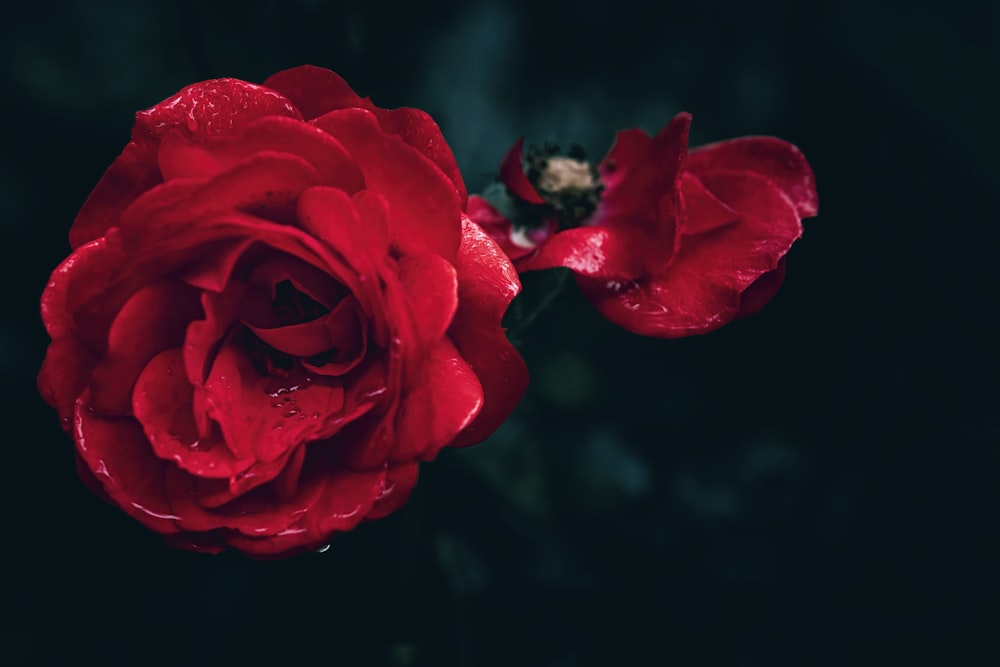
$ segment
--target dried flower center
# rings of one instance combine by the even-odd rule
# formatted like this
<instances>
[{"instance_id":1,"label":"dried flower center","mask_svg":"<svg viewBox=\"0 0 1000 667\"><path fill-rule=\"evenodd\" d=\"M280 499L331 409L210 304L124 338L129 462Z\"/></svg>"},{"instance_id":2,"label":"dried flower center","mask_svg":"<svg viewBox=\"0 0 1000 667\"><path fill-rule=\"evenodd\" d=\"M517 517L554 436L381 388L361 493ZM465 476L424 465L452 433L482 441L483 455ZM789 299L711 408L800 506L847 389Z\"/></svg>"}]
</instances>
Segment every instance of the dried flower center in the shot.
<instances>
[{"instance_id":1,"label":"dried flower center","mask_svg":"<svg viewBox=\"0 0 1000 667\"><path fill-rule=\"evenodd\" d=\"M558 148L548 144L543 150L530 146L525 162L525 174L558 218L562 229L582 225L595 212L604 186L598 181L595 167L585 157L583 150L578 146L571 147L568 155L558 155Z\"/></svg>"},{"instance_id":2,"label":"dried flower center","mask_svg":"<svg viewBox=\"0 0 1000 667\"><path fill-rule=\"evenodd\" d=\"M557 157L548 158L544 168L538 178L537 185L538 189L543 192L556 195L568 191L582 191L592 189L595 181L589 162L577 160L569 157Z\"/></svg>"}]
</instances>

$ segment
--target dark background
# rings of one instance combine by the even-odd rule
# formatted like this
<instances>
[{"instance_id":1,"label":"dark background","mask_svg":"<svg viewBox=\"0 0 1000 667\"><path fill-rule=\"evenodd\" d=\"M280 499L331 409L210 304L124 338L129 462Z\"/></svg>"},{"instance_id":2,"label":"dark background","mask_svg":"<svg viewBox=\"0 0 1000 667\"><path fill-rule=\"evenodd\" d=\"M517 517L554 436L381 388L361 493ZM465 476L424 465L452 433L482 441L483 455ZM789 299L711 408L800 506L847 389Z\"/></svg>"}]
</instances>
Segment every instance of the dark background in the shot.
<instances>
[{"instance_id":1,"label":"dark background","mask_svg":"<svg viewBox=\"0 0 1000 667\"><path fill-rule=\"evenodd\" d=\"M3 253L2 401L7 431L2 453L3 580L0 664L199 665L237 664L435 666L995 664L1000 568L998 542L998 282L997 158L1000 9L996 3L911 4L848 0L737 2L421 2L139 3L16 3L2 23L4 122L0 170ZM259 82L275 71L305 62L330 67L381 106L421 106L438 119L473 192L483 189L504 150L517 138L579 142L600 158L619 127L659 128L679 109L694 113L693 144L748 134L774 134L800 145L816 170L821 210L789 255L787 284L763 312L710 335L672 342L629 335L602 320L574 290L535 323L523 346L534 380L516 415L489 442L428 464L407 508L335 540L332 550L280 562L256 562L231 553L212 557L171 550L129 518L89 494L75 477L71 444L33 386L47 340L36 312L48 274L67 253L66 232L81 202L128 139L133 114L197 80L227 75Z\"/></svg>"}]
</instances>

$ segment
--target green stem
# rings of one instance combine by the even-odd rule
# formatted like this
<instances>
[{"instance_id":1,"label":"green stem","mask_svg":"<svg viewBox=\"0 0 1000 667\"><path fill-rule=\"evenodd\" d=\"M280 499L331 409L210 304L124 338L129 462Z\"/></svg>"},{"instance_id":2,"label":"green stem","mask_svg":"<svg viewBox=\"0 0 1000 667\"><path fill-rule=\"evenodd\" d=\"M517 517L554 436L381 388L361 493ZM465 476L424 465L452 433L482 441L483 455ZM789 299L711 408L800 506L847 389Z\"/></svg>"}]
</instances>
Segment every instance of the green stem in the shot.
<instances>
[{"instance_id":1,"label":"green stem","mask_svg":"<svg viewBox=\"0 0 1000 667\"><path fill-rule=\"evenodd\" d=\"M515 322L508 332L509 337L517 345L526 330L562 293L568 282L568 278L571 272L566 270L561 270L554 286L548 291L527 315L524 314L524 308L517 299L513 305L514 307Z\"/></svg>"}]
</instances>

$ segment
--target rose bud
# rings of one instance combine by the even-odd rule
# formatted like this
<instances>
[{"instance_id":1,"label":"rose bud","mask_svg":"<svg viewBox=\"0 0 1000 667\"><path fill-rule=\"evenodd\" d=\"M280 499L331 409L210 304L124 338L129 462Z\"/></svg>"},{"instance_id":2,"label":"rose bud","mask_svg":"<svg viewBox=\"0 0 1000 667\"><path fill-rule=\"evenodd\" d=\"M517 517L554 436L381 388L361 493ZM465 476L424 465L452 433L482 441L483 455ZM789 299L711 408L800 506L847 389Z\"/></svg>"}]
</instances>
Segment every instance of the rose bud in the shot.
<instances>
[{"instance_id":1,"label":"rose bud","mask_svg":"<svg viewBox=\"0 0 1000 667\"><path fill-rule=\"evenodd\" d=\"M774 137L744 137L687 150L690 115L679 114L653 138L638 128L619 132L613 147L596 168L578 156L558 156L551 150L522 157L522 140L515 144L501 163L501 187L469 199L468 212L513 259L519 272L565 267L571 270L585 295L606 318L629 331L646 336L672 338L709 332L761 308L777 291L783 279L786 253L802 232L801 219L817 214L818 202L813 172L801 152L793 145Z\"/></svg>"},{"instance_id":2,"label":"rose bud","mask_svg":"<svg viewBox=\"0 0 1000 667\"><path fill-rule=\"evenodd\" d=\"M442 448L472 445L489 436L513 409L527 387L525 364L504 336L500 318L520 288L516 270L498 246L464 215L465 188L449 147L429 115L414 109L381 110L328 70L306 66L277 73L260 86L231 78L200 82L137 115L131 140L88 197L69 233L73 252L54 272L42 298L41 314L51 338L38 386L75 441L80 473L92 489L177 547L214 552L230 547L256 557L276 557L325 546L333 534L402 507L417 480L418 463L433 459Z\"/></svg>"}]
</instances>

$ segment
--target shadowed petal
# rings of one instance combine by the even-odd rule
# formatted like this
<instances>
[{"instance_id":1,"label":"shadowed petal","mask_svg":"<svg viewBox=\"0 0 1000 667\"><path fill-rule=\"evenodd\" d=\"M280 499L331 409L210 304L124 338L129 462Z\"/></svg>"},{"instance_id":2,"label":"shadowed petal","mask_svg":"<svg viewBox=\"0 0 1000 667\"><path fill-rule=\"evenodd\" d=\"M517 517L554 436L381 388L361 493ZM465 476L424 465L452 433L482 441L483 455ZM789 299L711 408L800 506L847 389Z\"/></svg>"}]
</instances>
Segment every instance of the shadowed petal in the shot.
<instances>
[{"instance_id":1,"label":"shadowed petal","mask_svg":"<svg viewBox=\"0 0 1000 667\"><path fill-rule=\"evenodd\" d=\"M188 324L202 314L198 290L178 281L161 281L140 289L125 303L112 324L109 334L108 352L94 371L90 381L92 407L98 414L107 415L130 416L132 412L132 390L143 368L158 354L170 348L178 348L183 344Z\"/></svg>"},{"instance_id":2,"label":"shadowed petal","mask_svg":"<svg viewBox=\"0 0 1000 667\"><path fill-rule=\"evenodd\" d=\"M74 433L78 454L96 479L101 483L108 497L126 512L152 530L163 533L172 533L180 530L175 522L178 518L172 509L164 485L164 474L169 465L153 455L143 432L138 423L132 419L122 418L105 419L92 414L89 403L89 391L85 391L76 404L74 420Z\"/></svg>"}]
</instances>

